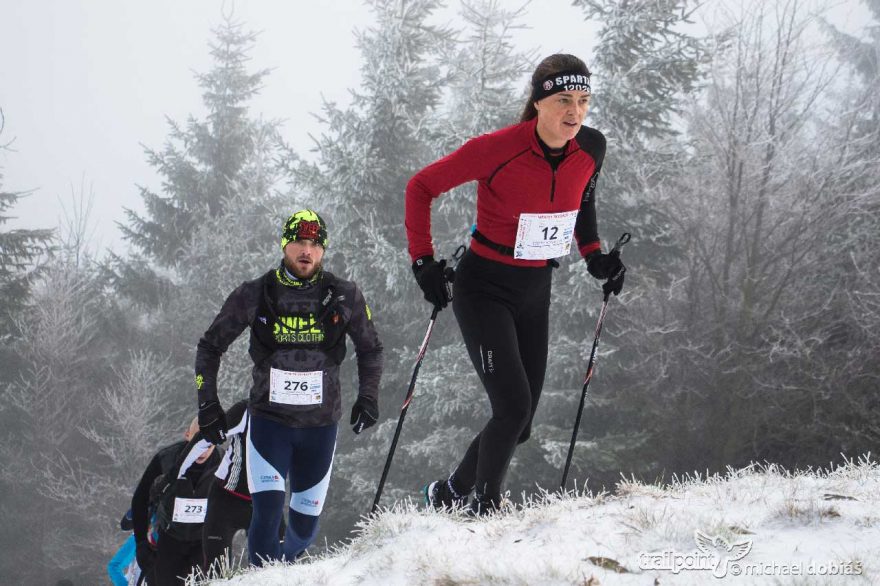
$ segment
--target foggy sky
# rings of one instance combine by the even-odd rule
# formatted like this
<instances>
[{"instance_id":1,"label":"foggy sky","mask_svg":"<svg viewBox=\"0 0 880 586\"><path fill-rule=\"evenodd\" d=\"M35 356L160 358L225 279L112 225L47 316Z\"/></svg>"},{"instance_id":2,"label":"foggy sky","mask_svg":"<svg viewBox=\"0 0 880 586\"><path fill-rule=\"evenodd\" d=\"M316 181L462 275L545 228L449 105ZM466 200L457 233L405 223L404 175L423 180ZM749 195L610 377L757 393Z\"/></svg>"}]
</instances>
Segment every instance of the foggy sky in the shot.
<instances>
[{"instance_id":1,"label":"foggy sky","mask_svg":"<svg viewBox=\"0 0 880 586\"><path fill-rule=\"evenodd\" d=\"M7 120L1 143L14 138L13 152L0 155L4 191L34 191L11 211L19 218L11 227L56 227L61 216L61 203L70 209L71 191L94 192L94 248L125 247L114 222L123 220L123 206L142 211L137 184L160 190L160 179L147 164L141 144L161 149L167 135L166 116L182 123L190 113L203 117L200 90L192 72L205 72L212 66L207 44L213 37L210 30L222 21L222 9L233 5L229 0L154 0L148 3L131 0L0 0L0 105ZM342 105L348 104L348 89L358 86L361 57L354 45L353 29L364 30L374 23L369 8L358 0L325 0L319 4L272 0L235 1L234 16L250 30L261 32L252 55L252 69L272 68L261 94L251 104L251 114L284 120L283 137L302 156L309 157L310 134L319 135L321 127L311 114L320 111L321 95ZM584 22L582 10L572 7L569 0L537 0L527 7L529 30L517 32L520 49L536 49L539 56L561 51L577 54L590 63L596 28ZM840 3L836 20L843 24L858 22L859 3L852 0ZM456 18L459 3L449 1L450 7L435 19L441 23ZM526 0L517 0L509 5L521 6Z\"/></svg>"},{"instance_id":2,"label":"foggy sky","mask_svg":"<svg viewBox=\"0 0 880 586\"><path fill-rule=\"evenodd\" d=\"M160 149L167 135L166 115L182 123L190 113L203 117L200 90L192 72L205 72L212 66L207 44L214 37L209 30L222 22L221 0L156 0L149 2L109 0L72 1L56 0L4 0L0 23L0 105L6 117L5 141L15 137L14 152L0 155L4 190L34 190L33 194L18 203L11 213L19 217L12 227L55 227L61 214L61 203L70 208L71 188L78 193L82 184L94 192L95 206L92 216L98 246L124 246L114 222L123 220L123 207L143 210L136 183L159 191L160 179L147 164L141 144ZM353 29L364 30L374 23L369 8L358 0L335 0L316 3L240 0L234 3L234 16L250 30L261 31L252 55L251 69L272 68L260 96L251 103L252 115L284 119L283 136L299 154L308 156L309 134L318 135L322 129L310 113L320 111L321 95L342 105L349 103L348 89L356 87L360 77L361 56L354 44ZM563 50L588 58L592 37L580 11L565 0L543 0L529 8L531 30L518 33L522 48L541 48L543 54ZM456 2L436 20L444 23L456 17Z\"/></svg>"}]
</instances>

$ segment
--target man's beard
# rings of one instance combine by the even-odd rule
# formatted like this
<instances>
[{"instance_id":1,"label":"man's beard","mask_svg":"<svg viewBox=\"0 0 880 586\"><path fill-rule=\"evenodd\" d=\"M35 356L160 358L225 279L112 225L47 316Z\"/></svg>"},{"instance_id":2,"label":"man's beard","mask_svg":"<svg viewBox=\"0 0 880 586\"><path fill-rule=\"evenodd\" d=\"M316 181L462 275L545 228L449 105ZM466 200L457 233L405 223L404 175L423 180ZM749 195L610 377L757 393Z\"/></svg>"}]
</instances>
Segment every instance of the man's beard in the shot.
<instances>
[{"instance_id":1,"label":"man's beard","mask_svg":"<svg viewBox=\"0 0 880 586\"><path fill-rule=\"evenodd\" d=\"M310 267L304 274L296 263L293 268L288 267L293 275L299 279L307 281L314 277L322 268L322 263L313 263Z\"/></svg>"}]
</instances>

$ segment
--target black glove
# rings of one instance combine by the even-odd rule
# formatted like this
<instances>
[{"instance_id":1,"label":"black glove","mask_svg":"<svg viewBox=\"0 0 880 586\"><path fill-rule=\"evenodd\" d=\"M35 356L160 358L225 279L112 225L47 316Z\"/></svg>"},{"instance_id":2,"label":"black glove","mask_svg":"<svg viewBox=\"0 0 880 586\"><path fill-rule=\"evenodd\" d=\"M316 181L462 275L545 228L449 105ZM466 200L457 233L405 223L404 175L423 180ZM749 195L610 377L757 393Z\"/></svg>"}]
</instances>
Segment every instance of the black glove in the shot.
<instances>
[{"instance_id":1,"label":"black glove","mask_svg":"<svg viewBox=\"0 0 880 586\"><path fill-rule=\"evenodd\" d=\"M353 427L354 434L358 434L362 431L372 426L377 422L379 414L377 402L369 397L363 396L359 396L353 406L351 413L350 423Z\"/></svg>"},{"instance_id":2,"label":"black glove","mask_svg":"<svg viewBox=\"0 0 880 586\"><path fill-rule=\"evenodd\" d=\"M136 547L136 560L142 572L146 572L155 564L157 557L157 550L150 544L148 540L142 540L137 542Z\"/></svg>"},{"instance_id":3,"label":"black glove","mask_svg":"<svg viewBox=\"0 0 880 586\"><path fill-rule=\"evenodd\" d=\"M199 406L198 418L199 428L206 440L213 444L222 444L226 439L228 429L226 417L225 413L218 401L211 400L204 403Z\"/></svg>"},{"instance_id":4,"label":"black glove","mask_svg":"<svg viewBox=\"0 0 880 586\"><path fill-rule=\"evenodd\" d=\"M418 259L413 263L412 268L417 281L424 294L424 298L433 305L441 309L446 307L450 299L449 293L447 287L448 278L445 259L438 262L431 256L425 256Z\"/></svg>"},{"instance_id":5,"label":"black glove","mask_svg":"<svg viewBox=\"0 0 880 586\"><path fill-rule=\"evenodd\" d=\"M626 268L620 259L620 255L619 250L612 250L608 255L597 251L586 257L588 272L595 278L600 280L607 279L606 283L603 284L603 293L606 295L612 293L617 296L622 290Z\"/></svg>"}]
</instances>

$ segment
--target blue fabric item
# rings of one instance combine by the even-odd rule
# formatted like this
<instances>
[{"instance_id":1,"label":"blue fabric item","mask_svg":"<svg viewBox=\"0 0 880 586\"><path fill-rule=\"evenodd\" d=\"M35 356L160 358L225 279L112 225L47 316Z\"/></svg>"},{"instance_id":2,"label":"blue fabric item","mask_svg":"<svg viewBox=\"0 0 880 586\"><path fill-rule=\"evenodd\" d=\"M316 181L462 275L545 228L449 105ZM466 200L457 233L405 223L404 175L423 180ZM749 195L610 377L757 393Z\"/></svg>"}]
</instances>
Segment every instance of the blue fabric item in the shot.
<instances>
[{"instance_id":1,"label":"blue fabric item","mask_svg":"<svg viewBox=\"0 0 880 586\"><path fill-rule=\"evenodd\" d=\"M133 533L119 548L108 564L107 569L110 579L114 586L128 586L128 580L125 575L125 571L135 558L136 544Z\"/></svg>"},{"instance_id":2,"label":"blue fabric item","mask_svg":"<svg viewBox=\"0 0 880 586\"><path fill-rule=\"evenodd\" d=\"M248 533L248 545L250 561L254 566L261 566L264 560L295 560L314 540L317 534L319 518L328 489L337 434L337 424L306 428L293 428L252 414L247 445L248 477L253 505L253 512ZM277 540L284 507L284 485L289 473L291 488L291 501L288 508L288 521L283 547Z\"/></svg>"}]
</instances>

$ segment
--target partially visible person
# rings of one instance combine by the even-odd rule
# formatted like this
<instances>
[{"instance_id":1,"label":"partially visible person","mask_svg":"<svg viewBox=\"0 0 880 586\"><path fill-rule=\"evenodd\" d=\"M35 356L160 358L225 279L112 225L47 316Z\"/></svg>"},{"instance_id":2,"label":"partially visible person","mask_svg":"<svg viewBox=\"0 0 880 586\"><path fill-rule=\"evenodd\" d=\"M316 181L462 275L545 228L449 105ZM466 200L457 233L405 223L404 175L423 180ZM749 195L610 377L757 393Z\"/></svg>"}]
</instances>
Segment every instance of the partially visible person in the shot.
<instances>
[{"instance_id":1,"label":"partially visible person","mask_svg":"<svg viewBox=\"0 0 880 586\"><path fill-rule=\"evenodd\" d=\"M136 543L132 532L132 513L130 507L120 520L120 530L130 533L125 542L121 545L108 563L107 569L109 577L114 586L126 586L131 582L130 577L133 566L138 576L140 575L140 570L135 559Z\"/></svg>"},{"instance_id":2,"label":"partially visible person","mask_svg":"<svg viewBox=\"0 0 880 586\"><path fill-rule=\"evenodd\" d=\"M325 221L312 209L295 212L284 225L281 239L282 259L279 266L233 290L198 344L195 369L201 430L210 441L221 444L228 432L227 417L217 397L217 377L222 355L246 328L250 328L249 353L253 361L247 453L248 482L254 509L248 533L250 563L259 566L266 560L295 560L314 541L329 485L337 434L337 423L342 414L342 396L339 369L346 353L346 334L353 340L357 357L359 388L349 419L356 434L373 425L378 421L378 386L382 370L382 347L363 294L354 283L340 278L323 269L323 256L328 241ZM289 514L283 549L277 537L285 509ZM289 506L285 507L285 484L289 474L291 495Z\"/></svg>"},{"instance_id":3,"label":"partially visible person","mask_svg":"<svg viewBox=\"0 0 880 586\"><path fill-rule=\"evenodd\" d=\"M201 532L207 508L207 494L212 482L213 474L220 462L220 456L213 448L201 453L188 464L183 473L178 473L189 454L183 448L198 434L198 421L194 418L184 434L184 440L162 448L154 456L142 475L132 499L132 518L138 564L146 575L146 581L151 586L172 586L185 583L185 578L203 563ZM154 510L158 534L157 545L151 544L148 538L149 519Z\"/></svg>"},{"instance_id":4,"label":"partially visible person","mask_svg":"<svg viewBox=\"0 0 880 586\"><path fill-rule=\"evenodd\" d=\"M120 520L120 530L130 533L128 537L118 549L109 562L107 568L109 577L114 586L139 586L142 582L142 573L136 559L136 542L133 532L132 511L130 507ZM156 532L151 532L149 537L152 544L156 543Z\"/></svg>"},{"instance_id":5,"label":"partially visible person","mask_svg":"<svg viewBox=\"0 0 880 586\"><path fill-rule=\"evenodd\" d=\"M233 538L239 530L247 530L250 524L252 512L251 496L248 487L246 470L247 462L246 441L249 417L247 410L248 402L246 398L231 406L226 415L229 426L227 433L227 448L224 452L222 460L216 471L207 498L207 511L202 531L202 545L204 556L202 567L206 574L223 555L231 563L230 557ZM200 433L183 449L186 454L178 474L184 474L187 468L202 454L212 448L214 444L205 439Z\"/></svg>"},{"instance_id":6,"label":"partially visible person","mask_svg":"<svg viewBox=\"0 0 880 586\"><path fill-rule=\"evenodd\" d=\"M119 548L108 563L107 569L109 577L114 586L129 586L132 582L132 576L136 583L140 575L140 569L135 559L136 547L136 540L132 533Z\"/></svg>"},{"instance_id":7,"label":"partially visible person","mask_svg":"<svg viewBox=\"0 0 880 586\"><path fill-rule=\"evenodd\" d=\"M136 559L136 543L133 533L123 543L112 558L108 564L108 574L114 586L139 586L145 582L145 574L142 573Z\"/></svg>"}]
</instances>

